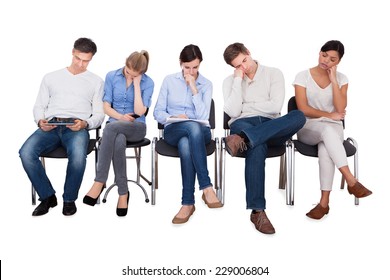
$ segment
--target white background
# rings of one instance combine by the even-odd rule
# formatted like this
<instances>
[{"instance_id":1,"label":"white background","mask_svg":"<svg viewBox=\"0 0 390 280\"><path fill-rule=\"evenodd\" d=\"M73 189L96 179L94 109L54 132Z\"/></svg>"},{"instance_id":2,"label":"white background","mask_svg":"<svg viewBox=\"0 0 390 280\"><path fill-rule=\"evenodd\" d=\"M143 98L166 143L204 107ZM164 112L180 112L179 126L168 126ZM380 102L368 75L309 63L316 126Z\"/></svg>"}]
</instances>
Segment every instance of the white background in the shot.
<instances>
[{"instance_id":1,"label":"white background","mask_svg":"<svg viewBox=\"0 0 390 280\"><path fill-rule=\"evenodd\" d=\"M387 201L389 196L387 131L389 43L388 34L389 19L384 0L365 1L277 1L152 1L88 1L34 1L14 0L0 3L1 42L0 47L0 67L3 125L1 141L2 159L0 194L0 255L3 279L151 279L150 276L122 276L122 269L128 267L165 268L202 268L207 270L208 276L156 277L152 279L215 279L216 266L269 267L269 276L222 276L227 279L380 279L387 274L389 243L389 223ZM276 235L266 236L256 231L249 219L250 211L245 209L244 160L228 157L226 168L226 205L221 209L208 209L200 198L202 193L196 191L196 212L186 225L172 226L171 220L180 207L181 183L178 159L160 158L160 186L155 207L143 202L142 192L134 185L130 185L131 193L128 216L119 219L115 213L117 191L112 191L106 204L90 207L82 204L82 198L92 185L94 174L94 155L88 156L88 165L80 191L77 214L71 217L63 217L61 199L66 164L64 160L48 160L48 173L57 192L60 204L43 217L33 218L29 183L18 156L19 148L36 127L33 121L32 109L43 74L70 65L73 42L81 36L90 37L97 43L98 51L88 69L104 78L108 71L122 67L127 56L134 50L149 50L151 60L148 72L155 82L153 109L163 77L179 70L179 53L185 45L192 43L201 47L204 58L199 71L213 82L217 116L216 137L222 137L222 80L234 70L224 62L222 54L226 46L234 42L243 42L261 64L281 68L286 79L286 101L294 94L291 84L297 72L316 65L320 48L327 40L338 39L344 43L346 51L338 70L346 74L350 81L345 135L354 137L359 143L360 181L374 191L372 196L361 200L358 207L346 190L339 190L340 175L336 173L329 214L320 221L309 220L305 215L320 199L317 160L296 154L296 189L295 206L286 206L284 192L278 189L278 159L267 160L266 175L267 212L276 229ZM143 149L142 171L150 178L150 146ZM149 139L157 135L156 124L151 115L147 119ZM213 177L213 165L210 157L209 170ZM135 168L132 162L129 166L129 175Z\"/></svg>"}]
</instances>

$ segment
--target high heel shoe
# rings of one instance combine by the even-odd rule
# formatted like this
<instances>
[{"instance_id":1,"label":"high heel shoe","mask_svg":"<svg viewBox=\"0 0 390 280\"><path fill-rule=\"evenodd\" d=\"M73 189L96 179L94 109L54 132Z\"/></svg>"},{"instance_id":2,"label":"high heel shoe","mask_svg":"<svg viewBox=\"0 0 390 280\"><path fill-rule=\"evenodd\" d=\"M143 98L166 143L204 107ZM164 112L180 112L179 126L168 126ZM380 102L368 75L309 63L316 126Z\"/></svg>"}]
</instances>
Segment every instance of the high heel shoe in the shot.
<instances>
[{"instance_id":1,"label":"high heel shoe","mask_svg":"<svg viewBox=\"0 0 390 280\"><path fill-rule=\"evenodd\" d=\"M121 217L126 216L128 211L128 206L130 194L128 190L127 203L127 207L125 208L118 208L117 206L116 210L116 214Z\"/></svg>"},{"instance_id":2,"label":"high heel shoe","mask_svg":"<svg viewBox=\"0 0 390 280\"><path fill-rule=\"evenodd\" d=\"M93 198L87 195L85 195L83 199L83 203L91 206L94 206L97 202L100 196L104 190L106 186L105 184L104 184L101 190L99 195L95 198Z\"/></svg>"}]
</instances>

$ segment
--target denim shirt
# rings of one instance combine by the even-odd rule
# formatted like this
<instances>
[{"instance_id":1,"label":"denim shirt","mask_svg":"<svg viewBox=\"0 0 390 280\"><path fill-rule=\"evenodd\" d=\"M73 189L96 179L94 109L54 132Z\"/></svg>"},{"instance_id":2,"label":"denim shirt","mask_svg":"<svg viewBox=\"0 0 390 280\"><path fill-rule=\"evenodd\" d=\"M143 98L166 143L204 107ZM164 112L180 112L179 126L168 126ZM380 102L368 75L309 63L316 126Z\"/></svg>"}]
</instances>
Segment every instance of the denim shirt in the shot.
<instances>
[{"instance_id":1,"label":"denim shirt","mask_svg":"<svg viewBox=\"0 0 390 280\"><path fill-rule=\"evenodd\" d=\"M121 114L134 113L134 86L133 82L126 90L126 78L123 73L123 67L117 70L111 71L106 75L104 90L103 102L107 102L111 104L112 108ZM140 85L142 99L144 106L149 108L151 105L151 100L154 88L154 83L152 79L148 76L146 74L142 74ZM145 116L143 115L136 119L136 121L145 122ZM109 117L109 122L116 121L115 118Z\"/></svg>"},{"instance_id":2,"label":"denim shirt","mask_svg":"<svg viewBox=\"0 0 390 280\"><path fill-rule=\"evenodd\" d=\"M212 83L199 73L195 83L199 94L193 95L183 76L182 72L168 75L163 81L154 111L154 117L160 124L166 124L167 117L176 116L182 114L186 114L191 119L208 120L210 111L212 95Z\"/></svg>"}]
</instances>

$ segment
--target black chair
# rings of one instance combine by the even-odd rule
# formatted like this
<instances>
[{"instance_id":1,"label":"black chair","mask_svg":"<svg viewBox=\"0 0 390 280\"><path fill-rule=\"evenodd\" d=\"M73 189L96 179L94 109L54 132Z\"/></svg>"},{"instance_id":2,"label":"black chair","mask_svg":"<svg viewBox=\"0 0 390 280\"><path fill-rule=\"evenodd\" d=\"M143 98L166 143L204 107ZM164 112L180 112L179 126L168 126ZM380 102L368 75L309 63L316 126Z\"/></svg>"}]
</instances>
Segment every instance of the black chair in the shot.
<instances>
[{"instance_id":1,"label":"black chair","mask_svg":"<svg viewBox=\"0 0 390 280\"><path fill-rule=\"evenodd\" d=\"M46 166L45 159L48 158L63 159L68 157L67 154L66 150L62 146L50 152L40 154L40 159L42 164L45 169ZM99 126L98 128L90 130L90 133L95 130L95 136L94 138L90 138L88 145L87 153L88 155L94 151L95 153L95 170L96 172L96 168L98 156L98 149L97 144L100 139L100 131L101 127ZM36 205L36 192L34 187L32 184L32 205Z\"/></svg>"},{"instance_id":2,"label":"black chair","mask_svg":"<svg viewBox=\"0 0 390 280\"><path fill-rule=\"evenodd\" d=\"M285 145L277 146L268 146L267 157L268 158L280 157L279 180L279 189L286 189L286 205L293 205L293 201L291 199L291 192L290 194L291 186L291 166L291 151L292 147L291 145L291 141L286 141ZM226 112L224 112L223 119L223 126L225 133L225 137L221 138L221 142L220 171L221 178L220 179L222 189L225 190L225 172L226 146L225 139L230 133L230 128L228 123L231 118ZM245 158L245 155L238 153L237 157Z\"/></svg>"},{"instance_id":3,"label":"black chair","mask_svg":"<svg viewBox=\"0 0 390 280\"><path fill-rule=\"evenodd\" d=\"M127 142L126 147L134 149L134 156L128 155L126 155L126 159L135 159L136 161L136 180L132 180L128 179L128 183L129 182L133 183L139 186L143 192L145 197L145 202L147 203L149 202L149 198L147 193L142 184L141 186L140 180L141 178L147 183L150 185L152 184L141 172L141 151L142 147L147 146L152 142L147 138L144 138L143 140L136 142ZM118 185L114 182L106 191L102 201L106 204L107 198L107 197L112 188Z\"/></svg>"},{"instance_id":4,"label":"black chair","mask_svg":"<svg viewBox=\"0 0 390 280\"><path fill-rule=\"evenodd\" d=\"M159 187L158 180L158 155L178 158L179 156L178 149L175 147L170 145L164 140L163 133L164 125L158 123L159 136L153 138L152 145L152 180L151 193L152 205L155 205L156 201L156 191ZM206 146L207 156L214 154L215 156L214 165L215 177L215 181L214 188L216 189L217 197L221 200L222 191L220 187L219 178L220 178L218 161L219 155L219 139L214 137L215 121L215 107L214 102L212 99L209 118L209 122L212 134L212 139L210 143Z\"/></svg>"},{"instance_id":5,"label":"black chair","mask_svg":"<svg viewBox=\"0 0 390 280\"><path fill-rule=\"evenodd\" d=\"M293 140L292 158L293 166L295 166L295 158L294 151L298 151L301 155L312 157L318 157L318 145L310 145L303 143L298 140ZM354 156L354 175L357 180L358 178L358 146L356 140L350 137L348 137L343 143L347 156L348 157ZM294 96L289 99L288 106L288 112L298 109L297 106L295 96ZM292 186L292 197L294 197L294 190L295 186L294 179L294 167L293 172L292 177L293 175ZM345 178L342 176L341 184L340 189L344 189L345 182ZM355 197L355 205L359 205L359 199ZM345 124L344 119L343 121L343 127Z\"/></svg>"}]
</instances>

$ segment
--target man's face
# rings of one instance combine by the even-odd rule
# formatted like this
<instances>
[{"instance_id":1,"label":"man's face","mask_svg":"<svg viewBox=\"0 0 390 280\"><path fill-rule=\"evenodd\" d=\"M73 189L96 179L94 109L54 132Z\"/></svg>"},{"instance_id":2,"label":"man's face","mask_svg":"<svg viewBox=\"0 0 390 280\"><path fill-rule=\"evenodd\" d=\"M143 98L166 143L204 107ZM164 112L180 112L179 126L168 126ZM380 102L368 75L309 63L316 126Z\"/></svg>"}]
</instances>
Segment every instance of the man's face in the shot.
<instances>
[{"instance_id":1,"label":"man's face","mask_svg":"<svg viewBox=\"0 0 390 280\"><path fill-rule=\"evenodd\" d=\"M242 71L243 73L248 74L252 71L253 60L252 59L250 55L251 54L248 54L240 53L236 58L232 60L231 64L234 68Z\"/></svg>"},{"instance_id":2,"label":"man's face","mask_svg":"<svg viewBox=\"0 0 390 280\"><path fill-rule=\"evenodd\" d=\"M91 53L84 53L79 51L75 49L73 49L72 54L73 55L71 67L75 73L73 74L78 74L86 71L90 61L92 60L93 54Z\"/></svg>"}]
</instances>

